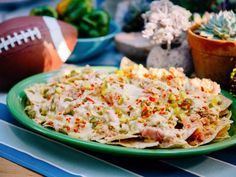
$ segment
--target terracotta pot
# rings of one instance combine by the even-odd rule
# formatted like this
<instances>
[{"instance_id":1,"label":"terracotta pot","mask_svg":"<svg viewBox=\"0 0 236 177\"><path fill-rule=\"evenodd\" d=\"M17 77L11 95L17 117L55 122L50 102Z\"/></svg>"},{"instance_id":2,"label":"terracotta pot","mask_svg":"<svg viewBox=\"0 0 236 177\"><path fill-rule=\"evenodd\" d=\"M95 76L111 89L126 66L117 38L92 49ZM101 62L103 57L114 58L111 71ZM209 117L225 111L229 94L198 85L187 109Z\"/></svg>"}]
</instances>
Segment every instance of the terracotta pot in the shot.
<instances>
[{"instance_id":1,"label":"terracotta pot","mask_svg":"<svg viewBox=\"0 0 236 177\"><path fill-rule=\"evenodd\" d=\"M194 66L194 67L197 77L204 78L209 78L214 81L215 81L220 84L222 88L227 89L229 85L230 75L230 74L236 63L236 41L230 41L210 39L201 36L194 33L193 31L199 27L199 25L193 25L188 31L188 40L189 46L191 50Z\"/></svg>"}]
</instances>

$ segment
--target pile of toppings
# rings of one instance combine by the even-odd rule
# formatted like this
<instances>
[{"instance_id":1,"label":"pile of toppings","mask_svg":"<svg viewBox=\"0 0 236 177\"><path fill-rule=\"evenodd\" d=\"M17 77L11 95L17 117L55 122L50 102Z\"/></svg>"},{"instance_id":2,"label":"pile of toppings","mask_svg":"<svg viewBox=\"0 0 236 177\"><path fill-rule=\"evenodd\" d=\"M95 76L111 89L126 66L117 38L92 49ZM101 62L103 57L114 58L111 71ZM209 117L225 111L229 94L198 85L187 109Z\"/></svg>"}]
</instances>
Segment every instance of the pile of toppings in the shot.
<instances>
[{"instance_id":1,"label":"pile of toppings","mask_svg":"<svg viewBox=\"0 0 236 177\"><path fill-rule=\"evenodd\" d=\"M181 148L196 147L217 140L221 140L229 137L228 130L232 121L230 120L231 112L227 109L231 102L220 94L220 88L218 84L206 79L190 79L186 77L181 69L171 68L169 70L152 68L147 69L140 65L132 65L113 72L108 72L90 67L80 68L69 68L62 71L45 83L36 84L30 87L25 90L28 100L25 109L27 115L37 123L81 140L91 141L137 148Z\"/></svg>"}]
</instances>

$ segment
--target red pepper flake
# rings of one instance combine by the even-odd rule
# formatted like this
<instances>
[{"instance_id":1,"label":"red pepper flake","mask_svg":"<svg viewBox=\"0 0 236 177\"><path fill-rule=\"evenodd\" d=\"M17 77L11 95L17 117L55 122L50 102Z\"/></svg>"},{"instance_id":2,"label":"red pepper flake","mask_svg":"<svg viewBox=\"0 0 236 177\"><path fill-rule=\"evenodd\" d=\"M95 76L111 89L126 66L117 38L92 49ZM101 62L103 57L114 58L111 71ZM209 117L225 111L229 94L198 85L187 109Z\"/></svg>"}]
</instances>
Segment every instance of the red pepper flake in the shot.
<instances>
[{"instance_id":1,"label":"red pepper flake","mask_svg":"<svg viewBox=\"0 0 236 177\"><path fill-rule=\"evenodd\" d=\"M164 111L159 111L160 116L161 115L164 115L168 113Z\"/></svg>"},{"instance_id":2,"label":"red pepper flake","mask_svg":"<svg viewBox=\"0 0 236 177\"><path fill-rule=\"evenodd\" d=\"M49 96L48 95L47 100L50 100L51 98L51 96Z\"/></svg>"},{"instance_id":3,"label":"red pepper flake","mask_svg":"<svg viewBox=\"0 0 236 177\"><path fill-rule=\"evenodd\" d=\"M76 96L78 97L82 96L85 90L82 88L81 87L80 93Z\"/></svg>"},{"instance_id":4,"label":"red pepper flake","mask_svg":"<svg viewBox=\"0 0 236 177\"><path fill-rule=\"evenodd\" d=\"M108 101L112 103L113 101L113 98L110 94L109 98L110 100Z\"/></svg>"},{"instance_id":5,"label":"red pepper flake","mask_svg":"<svg viewBox=\"0 0 236 177\"><path fill-rule=\"evenodd\" d=\"M101 108L99 107L97 107L98 112Z\"/></svg>"},{"instance_id":6,"label":"red pepper flake","mask_svg":"<svg viewBox=\"0 0 236 177\"><path fill-rule=\"evenodd\" d=\"M74 128L74 132L77 133L78 132L78 128Z\"/></svg>"},{"instance_id":7,"label":"red pepper flake","mask_svg":"<svg viewBox=\"0 0 236 177\"><path fill-rule=\"evenodd\" d=\"M81 128L85 128L86 122L82 120L77 124L77 127Z\"/></svg>"},{"instance_id":8,"label":"red pepper flake","mask_svg":"<svg viewBox=\"0 0 236 177\"><path fill-rule=\"evenodd\" d=\"M145 114L143 118L149 118L152 114L151 113L147 113L146 116Z\"/></svg>"},{"instance_id":9,"label":"red pepper flake","mask_svg":"<svg viewBox=\"0 0 236 177\"><path fill-rule=\"evenodd\" d=\"M145 73L143 76L147 78L152 78L152 75L148 73Z\"/></svg>"},{"instance_id":10,"label":"red pepper flake","mask_svg":"<svg viewBox=\"0 0 236 177\"><path fill-rule=\"evenodd\" d=\"M146 121L143 125L146 127L147 125Z\"/></svg>"},{"instance_id":11,"label":"red pepper flake","mask_svg":"<svg viewBox=\"0 0 236 177\"><path fill-rule=\"evenodd\" d=\"M86 123L80 125L81 128L85 128L85 124Z\"/></svg>"},{"instance_id":12,"label":"red pepper flake","mask_svg":"<svg viewBox=\"0 0 236 177\"><path fill-rule=\"evenodd\" d=\"M161 108L159 112L160 115L164 115L168 113L167 112L166 113L165 108Z\"/></svg>"},{"instance_id":13,"label":"red pepper flake","mask_svg":"<svg viewBox=\"0 0 236 177\"><path fill-rule=\"evenodd\" d=\"M152 112L149 111L147 106L145 106L142 110L142 116L143 118L147 118L150 117Z\"/></svg>"},{"instance_id":14,"label":"red pepper flake","mask_svg":"<svg viewBox=\"0 0 236 177\"><path fill-rule=\"evenodd\" d=\"M142 111L143 112L147 112L148 111L148 107L146 106L145 106Z\"/></svg>"},{"instance_id":15,"label":"red pepper flake","mask_svg":"<svg viewBox=\"0 0 236 177\"><path fill-rule=\"evenodd\" d=\"M127 108L130 109L133 107L130 105L129 104Z\"/></svg>"},{"instance_id":16,"label":"red pepper flake","mask_svg":"<svg viewBox=\"0 0 236 177\"><path fill-rule=\"evenodd\" d=\"M155 97L149 96L149 100L152 102L156 102L157 101Z\"/></svg>"},{"instance_id":17,"label":"red pepper flake","mask_svg":"<svg viewBox=\"0 0 236 177\"><path fill-rule=\"evenodd\" d=\"M53 126L53 122L49 122L46 124Z\"/></svg>"},{"instance_id":18,"label":"red pepper flake","mask_svg":"<svg viewBox=\"0 0 236 177\"><path fill-rule=\"evenodd\" d=\"M88 116L92 115L88 112L85 114Z\"/></svg>"},{"instance_id":19,"label":"red pepper flake","mask_svg":"<svg viewBox=\"0 0 236 177\"><path fill-rule=\"evenodd\" d=\"M165 111L165 108L161 108L160 111Z\"/></svg>"},{"instance_id":20,"label":"red pepper flake","mask_svg":"<svg viewBox=\"0 0 236 177\"><path fill-rule=\"evenodd\" d=\"M142 100L138 99L136 100L136 104L138 104L142 102Z\"/></svg>"},{"instance_id":21,"label":"red pepper flake","mask_svg":"<svg viewBox=\"0 0 236 177\"><path fill-rule=\"evenodd\" d=\"M95 103L94 100L89 97L86 97L87 100L91 102L92 102L93 105Z\"/></svg>"},{"instance_id":22,"label":"red pepper flake","mask_svg":"<svg viewBox=\"0 0 236 177\"><path fill-rule=\"evenodd\" d=\"M191 124L187 124L186 126L187 128L191 128Z\"/></svg>"},{"instance_id":23,"label":"red pepper flake","mask_svg":"<svg viewBox=\"0 0 236 177\"><path fill-rule=\"evenodd\" d=\"M91 87L94 87L96 85L92 84L91 83Z\"/></svg>"},{"instance_id":24,"label":"red pepper flake","mask_svg":"<svg viewBox=\"0 0 236 177\"><path fill-rule=\"evenodd\" d=\"M66 126L67 131L70 131L70 127L68 126Z\"/></svg>"},{"instance_id":25,"label":"red pepper flake","mask_svg":"<svg viewBox=\"0 0 236 177\"><path fill-rule=\"evenodd\" d=\"M168 80L172 80L173 78L173 76L171 75L169 75L165 78Z\"/></svg>"},{"instance_id":26,"label":"red pepper flake","mask_svg":"<svg viewBox=\"0 0 236 177\"><path fill-rule=\"evenodd\" d=\"M175 95L176 99L176 101L179 101L180 100L180 96L179 95Z\"/></svg>"},{"instance_id":27,"label":"red pepper flake","mask_svg":"<svg viewBox=\"0 0 236 177\"><path fill-rule=\"evenodd\" d=\"M66 121L70 123L71 119L72 118L66 118Z\"/></svg>"}]
</instances>

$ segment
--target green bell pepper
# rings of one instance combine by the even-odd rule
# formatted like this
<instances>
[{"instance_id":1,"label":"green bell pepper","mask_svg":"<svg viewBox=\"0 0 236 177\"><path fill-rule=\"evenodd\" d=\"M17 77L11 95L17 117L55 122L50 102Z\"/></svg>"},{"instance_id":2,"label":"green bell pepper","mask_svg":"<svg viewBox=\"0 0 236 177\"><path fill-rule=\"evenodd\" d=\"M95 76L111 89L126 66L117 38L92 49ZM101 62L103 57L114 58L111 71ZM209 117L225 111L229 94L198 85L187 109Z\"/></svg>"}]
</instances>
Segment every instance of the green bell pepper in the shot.
<instances>
[{"instance_id":1,"label":"green bell pepper","mask_svg":"<svg viewBox=\"0 0 236 177\"><path fill-rule=\"evenodd\" d=\"M59 4L58 2L57 8L56 8L60 18L67 22L72 23L77 23L81 20L84 15L88 13L92 10L92 6L93 4L92 0L62 0Z\"/></svg>"},{"instance_id":2,"label":"green bell pepper","mask_svg":"<svg viewBox=\"0 0 236 177\"><path fill-rule=\"evenodd\" d=\"M58 18L58 14L54 8L53 7L44 5L45 6L41 6L34 8L30 11L30 15L33 16L48 16L56 18Z\"/></svg>"},{"instance_id":3,"label":"green bell pepper","mask_svg":"<svg viewBox=\"0 0 236 177\"><path fill-rule=\"evenodd\" d=\"M107 34L108 34L109 30L110 17L109 17L108 13L103 10L100 10L96 9L98 10L93 10L89 13L83 16L82 20L80 21L78 31L79 29L79 36L82 37L96 37L103 36Z\"/></svg>"}]
</instances>

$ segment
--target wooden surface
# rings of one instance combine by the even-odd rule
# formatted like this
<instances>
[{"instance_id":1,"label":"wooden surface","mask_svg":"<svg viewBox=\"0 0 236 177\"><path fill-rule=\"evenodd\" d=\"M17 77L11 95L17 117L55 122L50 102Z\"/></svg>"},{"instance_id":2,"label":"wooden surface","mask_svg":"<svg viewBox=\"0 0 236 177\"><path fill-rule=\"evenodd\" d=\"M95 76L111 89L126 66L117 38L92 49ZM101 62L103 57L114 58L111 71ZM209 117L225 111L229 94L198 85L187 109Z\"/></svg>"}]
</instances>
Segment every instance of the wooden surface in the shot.
<instances>
[{"instance_id":1,"label":"wooden surface","mask_svg":"<svg viewBox=\"0 0 236 177\"><path fill-rule=\"evenodd\" d=\"M0 176L3 177L42 177L41 175L37 174L34 172L23 167L9 161L5 159L0 157Z\"/></svg>"}]
</instances>

